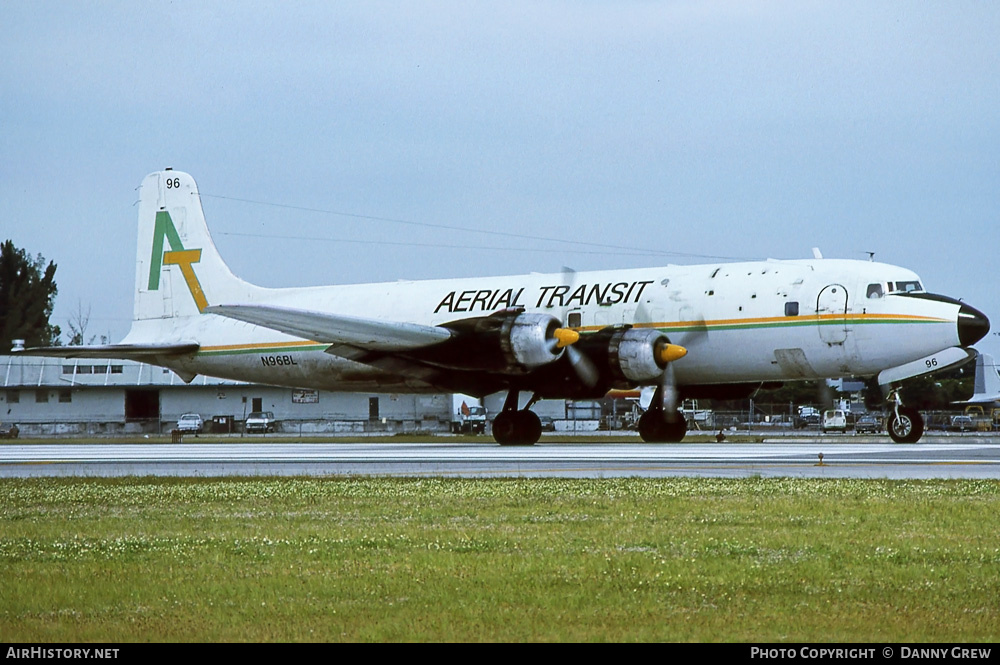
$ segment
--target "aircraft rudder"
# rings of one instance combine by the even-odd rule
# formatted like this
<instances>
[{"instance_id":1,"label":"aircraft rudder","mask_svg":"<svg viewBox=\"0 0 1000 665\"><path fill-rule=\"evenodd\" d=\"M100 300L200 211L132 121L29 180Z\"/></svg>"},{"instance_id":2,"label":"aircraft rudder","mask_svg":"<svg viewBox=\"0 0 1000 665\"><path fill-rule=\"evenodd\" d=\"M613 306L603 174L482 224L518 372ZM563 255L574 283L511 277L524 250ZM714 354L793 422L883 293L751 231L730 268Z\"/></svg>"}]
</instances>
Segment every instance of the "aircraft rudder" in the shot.
<instances>
[{"instance_id":1,"label":"aircraft rudder","mask_svg":"<svg viewBox=\"0 0 1000 665\"><path fill-rule=\"evenodd\" d=\"M210 304L224 300L243 300L251 287L234 276L219 254L210 234L196 182L190 174L168 168L145 176L140 187L135 309L134 316L136 320L198 315Z\"/></svg>"}]
</instances>

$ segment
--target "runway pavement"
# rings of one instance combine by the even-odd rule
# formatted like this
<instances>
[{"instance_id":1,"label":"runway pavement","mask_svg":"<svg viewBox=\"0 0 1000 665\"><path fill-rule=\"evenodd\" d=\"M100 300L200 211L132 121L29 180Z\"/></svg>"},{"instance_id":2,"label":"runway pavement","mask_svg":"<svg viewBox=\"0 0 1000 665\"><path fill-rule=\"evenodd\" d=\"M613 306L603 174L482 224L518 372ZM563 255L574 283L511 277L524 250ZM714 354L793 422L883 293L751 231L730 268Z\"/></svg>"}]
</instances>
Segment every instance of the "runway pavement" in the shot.
<instances>
[{"instance_id":1,"label":"runway pavement","mask_svg":"<svg viewBox=\"0 0 1000 665\"><path fill-rule=\"evenodd\" d=\"M860 442L844 436L745 444L540 443L534 446L503 447L490 443L307 443L192 443L8 444L0 445L0 477L79 476L244 476L277 475L331 476L362 475L492 477L620 477L635 476L875 478L1000 478L1000 438L975 436L930 438L913 445L892 444L887 438Z\"/></svg>"}]
</instances>

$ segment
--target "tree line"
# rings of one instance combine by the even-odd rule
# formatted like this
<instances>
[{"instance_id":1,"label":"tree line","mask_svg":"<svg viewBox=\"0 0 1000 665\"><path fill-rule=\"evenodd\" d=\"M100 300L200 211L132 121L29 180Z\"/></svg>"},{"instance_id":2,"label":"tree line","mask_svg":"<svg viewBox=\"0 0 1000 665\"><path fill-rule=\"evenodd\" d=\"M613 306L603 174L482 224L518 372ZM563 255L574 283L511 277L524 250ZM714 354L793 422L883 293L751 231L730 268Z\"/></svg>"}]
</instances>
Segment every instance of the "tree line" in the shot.
<instances>
[{"instance_id":1,"label":"tree line","mask_svg":"<svg viewBox=\"0 0 1000 665\"><path fill-rule=\"evenodd\" d=\"M57 265L38 254L32 257L27 251L17 248L9 238L0 245L0 353L9 353L14 339L24 339L27 346L48 346L60 344L61 328L49 322L58 290L55 279Z\"/></svg>"}]
</instances>

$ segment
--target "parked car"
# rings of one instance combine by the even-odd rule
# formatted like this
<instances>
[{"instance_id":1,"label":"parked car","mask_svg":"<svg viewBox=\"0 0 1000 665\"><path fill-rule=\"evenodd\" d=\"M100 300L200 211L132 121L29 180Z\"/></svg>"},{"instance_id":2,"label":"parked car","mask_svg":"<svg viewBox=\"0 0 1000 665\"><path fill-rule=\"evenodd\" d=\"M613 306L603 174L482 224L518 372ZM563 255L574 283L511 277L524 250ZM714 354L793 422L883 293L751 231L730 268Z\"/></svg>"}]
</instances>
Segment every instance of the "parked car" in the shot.
<instances>
[{"instance_id":1,"label":"parked car","mask_svg":"<svg viewBox=\"0 0 1000 665\"><path fill-rule=\"evenodd\" d=\"M182 432L192 432L197 434L203 432L204 424L203 420L199 414L193 413L188 413L181 416L177 422L176 426L176 430Z\"/></svg>"},{"instance_id":2,"label":"parked car","mask_svg":"<svg viewBox=\"0 0 1000 665\"><path fill-rule=\"evenodd\" d=\"M975 430L976 428L975 424L971 416L965 415L956 415L951 418L950 429L954 431L958 431L962 432Z\"/></svg>"},{"instance_id":3,"label":"parked car","mask_svg":"<svg viewBox=\"0 0 1000 665\"><path fill-rule=\"evenodd\" d=\"M882 426L881 419L874 415L866 414L859 417L855 424L855 432L860 434L865 433L870 433L874 434L882 432Z\"/></svg>"},{"instance_id":4,"label":"parked car","mask_svg":"<svg viewBox=\"0 0 1000 665\"><path fill-rule=\"evenodd\" d=\"M793 426L798 429L803 429L815 425L821 424L822 418L822 413L814 407L806 406L800 406L798 410L798 414L793 422Z\"/></svg>"},{"instance_id":5,"label":"parked car","mask_svg":"<svg viewBox=\"0 0 1000 665\"><path fill-rule=\"evenodd\" d=\"M19 434L19 429L17 425L13 424L8 426L6 425L0 424L0 438L10 439L14 439L18 438Z\"/></svg>"},{"instance_id":6,"label":"parked car","mask_svg":"<svg viewBox=\"0 0 1000 665\"><path fill-rule=\"evenodd\" d=\"M249 433L251 432L266 433L274 432L275 428L275 421L273 412L268 411L250 412L245 422L245 431Z\"/></svg>"},{"instance_id":7,"label":"parked car","mask_svg":"<svg viewBox=\"0 0 1000 665\"><path fill-rule=\"evenodd\" d=\"M824 434L830 431L835 431L846 432L848 428L848 415L847 411L838 409L824 411L821 426L821 430Z\"/></svg>"}]
</instances>

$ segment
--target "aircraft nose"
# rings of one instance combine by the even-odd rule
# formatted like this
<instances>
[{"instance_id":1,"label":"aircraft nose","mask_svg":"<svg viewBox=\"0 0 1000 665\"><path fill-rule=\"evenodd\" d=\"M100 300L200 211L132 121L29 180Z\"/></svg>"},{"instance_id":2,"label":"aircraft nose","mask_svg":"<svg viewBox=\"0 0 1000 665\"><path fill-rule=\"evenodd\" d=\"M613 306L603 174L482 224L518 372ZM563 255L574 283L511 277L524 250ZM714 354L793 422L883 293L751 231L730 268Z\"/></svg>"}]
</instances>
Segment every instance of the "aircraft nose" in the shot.
<instances>
[{"instance_id":1,"label":"aircraft nose","mask_svg":"<svg viewBox=\"0 0 1000 665\"><path fill-rule=\"evenodd\" d=\"M973 345L987 335L990 329L990 323L988 318L981 312L976 309L965 304L962 304L958 316L958 333L961 346L965 347Z\"/></svg>"}]
</instances>

